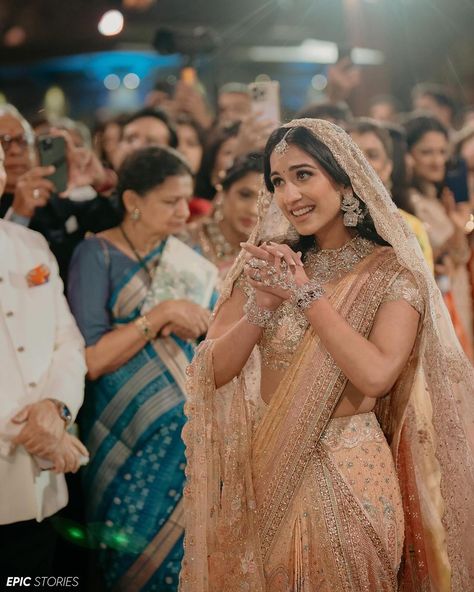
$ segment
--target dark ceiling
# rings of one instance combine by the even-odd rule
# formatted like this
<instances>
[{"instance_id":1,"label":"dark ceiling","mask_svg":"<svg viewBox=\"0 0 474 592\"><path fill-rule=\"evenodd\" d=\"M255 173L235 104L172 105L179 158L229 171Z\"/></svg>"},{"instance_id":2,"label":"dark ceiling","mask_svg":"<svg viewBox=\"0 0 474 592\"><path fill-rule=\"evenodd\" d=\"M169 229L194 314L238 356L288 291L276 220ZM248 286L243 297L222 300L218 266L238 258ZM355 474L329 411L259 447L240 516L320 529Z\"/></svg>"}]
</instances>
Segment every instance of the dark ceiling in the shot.
<instances>
[{"instance_id":1,"label":"dark ceiling","mask_svg":"<svg viewBox=\"0 0 474 592\"><path fill-rule=\"evenodd\" d=\"M474 92L474 71L472 57L474 53L474 0L156 0L146 11L125 10L126 26L121 34L112 38L101 37L97 30L98 19L106 9L121 7L121 0L0 0L1 64L23 63L50 56L118 48L150 48L156 28L164 25L212 27L221 35L222 43L219 52L223 57L239 46L256 44L293 45L308 37L383 49L392 83L396 85L405 77L412 82L429 79L446 82L466 93ZM5 42L12 27L21 27L27 35L24 42L15 47L6 47Z\"/></svg>"}]
</instances>

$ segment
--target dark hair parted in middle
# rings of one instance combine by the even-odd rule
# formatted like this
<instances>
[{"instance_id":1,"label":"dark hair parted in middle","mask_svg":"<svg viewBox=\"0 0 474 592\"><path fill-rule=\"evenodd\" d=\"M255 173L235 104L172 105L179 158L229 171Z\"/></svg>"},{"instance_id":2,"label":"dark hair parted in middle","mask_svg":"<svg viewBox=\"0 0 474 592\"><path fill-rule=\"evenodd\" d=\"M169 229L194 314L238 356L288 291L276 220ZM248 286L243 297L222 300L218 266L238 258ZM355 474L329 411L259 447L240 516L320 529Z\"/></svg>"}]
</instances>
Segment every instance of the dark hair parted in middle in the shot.
<instances>
[{"instance_id":1,"label":"dark hair parted in middle","mask_svg":"<svg viewBox=\"0 0 474 592\"><path fill-rule=\"evenodd\" d=\"M416 113L411 117L410 117L404 122L404 126L406 134L406 138L408 150L411 151L414 146L423 139L426 134L430 132L435 132L444 135L446 139L449 139L448 131L440 121L434 117L429 115L417 115Z\"/></svg>"},{"instance_id":2,"label":"dark hair parted in middle","mask_svg":"<svg viewBox=\"0 0 474 592\"><path fill-rule=\"evenodd\" d=\"M292 128L282 127L274 131L268 139L264 152L264 177L266 188L274 194L274 188L270 177L271 173L270 158L276 145L284 138L289 145L294 145L306 153L317 162L336 184L351 188L350 178L334 157L330 149L307 128L302 126L297 126ZM388 244L376 231L374 223L366 205L354 191L355 197L359 200L361 209L363 213L363 219L355 228L359 235L383 246ZM315 245L315 240L313 236L301 236L297 244L292 246L305 254L307 250Z\"/></svg>"},{"instance_id":3,"label":"dark hair parted in middle","mask_svg":"<svg viewBox=\"0 0 474 592\"><path fill-rule=\"evenodd\" d=\"M192 178L193 174L188 164L180 154L172 148L152 146L136 150L125 159L118 172L118 183L117 190L119 211L123 219L125 212L123 201L123 193L127 190L132 190L142 197L155 188L165 182L168 177L188 175Z\"/></svg>"}]
</instances>

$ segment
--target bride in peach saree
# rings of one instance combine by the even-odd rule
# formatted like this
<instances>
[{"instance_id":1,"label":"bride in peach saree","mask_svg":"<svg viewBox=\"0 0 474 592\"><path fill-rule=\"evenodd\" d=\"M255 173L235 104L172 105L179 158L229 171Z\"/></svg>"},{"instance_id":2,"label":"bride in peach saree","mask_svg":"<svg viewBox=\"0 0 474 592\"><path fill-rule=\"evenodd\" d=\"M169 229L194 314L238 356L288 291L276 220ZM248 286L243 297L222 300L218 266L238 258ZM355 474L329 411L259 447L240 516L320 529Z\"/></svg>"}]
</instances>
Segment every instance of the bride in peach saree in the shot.
<instances>
[{"instance_id":1,"label":"bride in peach saree","mask_svg":"<svg viewBox=\"0 0 474 592\"><path fill-rule=\"evenodd\" d=\"M259 222L228 276L206 341L201 344L188 371L187 424L183 430L187 459L187 483L184 493L186 536L180 583L181 592L465 592L474 589L474 547L471 543L474 524L474 371L461 350L442 299L415 238L362 153L343 130L328 122L306 119L293 121L272 133L265 150L265 186L260 195Z\"/></svg>"}]
</instances>

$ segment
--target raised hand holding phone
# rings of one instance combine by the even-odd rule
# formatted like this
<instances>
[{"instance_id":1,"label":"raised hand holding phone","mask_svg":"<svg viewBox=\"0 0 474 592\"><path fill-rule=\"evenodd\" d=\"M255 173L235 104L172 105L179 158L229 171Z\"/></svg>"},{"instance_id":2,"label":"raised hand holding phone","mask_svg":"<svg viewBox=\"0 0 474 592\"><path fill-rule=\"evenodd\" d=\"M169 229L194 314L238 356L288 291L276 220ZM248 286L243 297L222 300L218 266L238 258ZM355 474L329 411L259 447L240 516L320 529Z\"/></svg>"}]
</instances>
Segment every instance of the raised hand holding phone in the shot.
<instances>
[{"instance_id":1,"label":"raised hand holding phone","mask_svg":"<svg viewBox=\"0 0 474 592\"><path fill-rule=\"evenodd\" d=\"M50 136L39 137L39 147L40 159L44 161L57 159L61 164L59 173L57 165L55 172L50 178L55 187L55 191L62 197L67 197L70 191L74 188L90 185L95 187L103 185L107 178L107 171L95 153L89 148L82 146L76 146L67 131L52 128ZM51 148L41 149L41 146L51 146Z\"/></svg>"},{"instance_id":2,"label":"raised hand holding phone","mask_svg":"<svg viewBox=\"0 0 474 592\"><path fill-rule=\"evenodd\" d=\"M251 103L252 113L257 121L264 121L271 122L277 127L281 120L280 93L279 81L265 80L252 83L248 86L251 98Z\"/></svg>"},{"instance_id":3,"label":"raised hand holding phone","mask_svg":"<svg viewBox=\"0 0 474 592\"><path fill-rule=\"evenodd\" d=\"M452 159L448 162L446 170L445 185L453 194L455 202L458 203L469 202L468 175L468 170L466 161L462 157L457 157Z\"/></svg>"},{"instance_id":4,"label":"raised hand holding phone","mask_svg":"<svg viewBox=\"0 0 474 592\"><path fill-rule=\"evenodd\" d=\"M65 138L61 136L43 135L38 137L38 151L40 163L42 167L53 166L55 170L47 177L53 185L55 192L59 194L67 190L68 182L68 173L67 150Z\"/></svg>"}]
</instances>

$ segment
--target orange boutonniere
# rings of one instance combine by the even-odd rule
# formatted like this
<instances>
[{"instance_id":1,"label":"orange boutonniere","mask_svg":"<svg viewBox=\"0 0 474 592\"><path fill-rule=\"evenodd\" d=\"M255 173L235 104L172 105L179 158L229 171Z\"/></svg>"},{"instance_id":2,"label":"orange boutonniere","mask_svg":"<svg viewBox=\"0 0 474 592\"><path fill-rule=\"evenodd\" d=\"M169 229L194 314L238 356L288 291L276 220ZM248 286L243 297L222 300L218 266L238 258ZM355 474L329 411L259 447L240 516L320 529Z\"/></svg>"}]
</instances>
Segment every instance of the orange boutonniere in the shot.
<instances>
[{"instance_id":1,"label":"orange boutonniere","mask_svg":"<svg viewBox=\"0 0 474 592\"><path fill-rule=\"evenodd\" d=\"M50 277L50 269L45 264L41 264L29 271L26 277L29 287L33 287L42 285L48 282Z\"/></svg>"}]
</instances>

